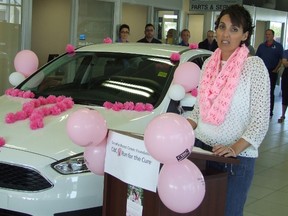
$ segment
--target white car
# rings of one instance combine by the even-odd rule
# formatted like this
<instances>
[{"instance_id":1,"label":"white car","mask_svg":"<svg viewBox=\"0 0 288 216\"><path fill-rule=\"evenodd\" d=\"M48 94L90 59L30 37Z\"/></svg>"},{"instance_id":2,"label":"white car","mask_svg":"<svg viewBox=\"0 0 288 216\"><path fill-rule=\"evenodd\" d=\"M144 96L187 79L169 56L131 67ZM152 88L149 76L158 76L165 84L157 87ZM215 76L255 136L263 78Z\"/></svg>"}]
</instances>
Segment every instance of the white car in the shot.
<instances>
[{"instance_id":1,"label":"white car","mask_svg":"<svg viewBox=\"0 0 288 216\"><path fill-rule=\"evenodd\" d=\"M179 112L179 101L172 101L167 93L172 81L174 71L180 63L190 61L202 66L204 60L211 55L210 51L194 49L188 47L158 44L150 44L132 43L124 44L118 43L108 44L104 43L77 48L74 53L66 53L49 62L15 88L27 92L32 91L37 99L41 96L46 97L50 95L71 97L75 103L72 108L58 114L45 116L43 128L30 129L29 119L6 123L7 113L15 113L23 109L23 104L33 100L29 98L15 97L7 94L0 97L0 137L4 138L6 143L0 150L0 215L31 215L35 216L70 215L101 215L103 199L103 176L99 176L90 172L85 165L83 157L84 148L73 143L67 135L66 126L68 116L78 109L86 107L97 110L106 119L108 128L128 132L143 134L146 126L155 116L167 112ZM152 112L126 111L115 111L102 106L106 102L124 102L128 101L152 104L154 108ZM181 54L180 60L175 62L170 59L172 52Z\"/></svg>"}]
</instances>

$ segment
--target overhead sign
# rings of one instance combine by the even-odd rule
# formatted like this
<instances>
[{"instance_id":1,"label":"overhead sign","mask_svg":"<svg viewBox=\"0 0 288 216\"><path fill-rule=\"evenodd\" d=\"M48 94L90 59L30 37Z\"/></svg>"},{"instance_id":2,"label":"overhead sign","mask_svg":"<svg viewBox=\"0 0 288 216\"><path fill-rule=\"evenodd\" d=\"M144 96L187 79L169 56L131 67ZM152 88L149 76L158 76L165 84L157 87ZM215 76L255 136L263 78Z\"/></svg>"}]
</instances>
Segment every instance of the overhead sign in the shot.
<instances>
[{"instance_id":1,"label":"overhead sign","mask_svg":"<svg viewBox=\"0 0 288 216\"><path fill-rule=\"evenodd\" d=\"M231 5L236 4L242 5L243 4L242 0L230 0L226 1L212 0L208 1L190 0L189 11L221 11L225 9Z\"/></svg>"}]
</instances>

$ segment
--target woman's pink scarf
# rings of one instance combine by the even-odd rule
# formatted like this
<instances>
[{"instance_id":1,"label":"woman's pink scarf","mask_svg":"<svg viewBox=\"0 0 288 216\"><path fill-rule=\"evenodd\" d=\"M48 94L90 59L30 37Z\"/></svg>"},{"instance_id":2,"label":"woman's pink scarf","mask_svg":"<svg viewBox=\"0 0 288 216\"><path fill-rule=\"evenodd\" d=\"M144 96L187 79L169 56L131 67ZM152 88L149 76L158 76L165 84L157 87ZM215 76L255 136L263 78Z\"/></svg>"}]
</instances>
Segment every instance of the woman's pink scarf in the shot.
<instances>
[{"instance_id":1,"label":"woman's pink scarf","mask_svg":"<svg viewBox=\"0 0 288 216\"><path fill-rule=\"evenodd\" d=\"M218 48L212 55L211 58L207 64L200 83L199 96L199 102L200 114L203 121L209 123L216 125L220 125L224 121L226 113L229 109L233 95L235 91L239 81L241 73L244 63L248 56L249 50L245 45L243 45L234 51L220 71L221 57L221 49Z\"/></svg>"}]
</instances>

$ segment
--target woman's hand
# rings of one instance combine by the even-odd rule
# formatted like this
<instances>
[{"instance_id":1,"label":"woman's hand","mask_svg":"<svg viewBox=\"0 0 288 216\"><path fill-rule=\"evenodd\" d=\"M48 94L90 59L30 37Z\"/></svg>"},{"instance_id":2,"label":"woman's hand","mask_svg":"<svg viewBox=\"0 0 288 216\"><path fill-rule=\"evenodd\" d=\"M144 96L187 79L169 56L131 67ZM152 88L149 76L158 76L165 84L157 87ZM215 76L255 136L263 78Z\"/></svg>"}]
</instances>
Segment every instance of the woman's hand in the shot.
<instances>
[{"instance_id":1,"label":"woman's hand","mask_svg":"<svg viewBox=\"0 0 288 216\"><path fill-rule=\"evenodd\" d=\"M220 144L218 145L217 145L212 148L212 152L216 155L218 156L229 157L235 157L237 156L234 149L232 147L228 146L225 146Z\"/></svg>"}]
</instances>

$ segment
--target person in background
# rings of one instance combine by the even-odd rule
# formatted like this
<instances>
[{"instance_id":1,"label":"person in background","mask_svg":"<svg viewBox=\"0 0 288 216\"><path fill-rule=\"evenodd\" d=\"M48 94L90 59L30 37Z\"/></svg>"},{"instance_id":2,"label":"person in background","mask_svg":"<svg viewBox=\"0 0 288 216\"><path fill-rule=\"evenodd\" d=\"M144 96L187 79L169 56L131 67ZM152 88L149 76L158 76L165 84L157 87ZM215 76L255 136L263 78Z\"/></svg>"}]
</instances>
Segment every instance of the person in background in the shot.
<instances>
[{"instance_id":1,"label":"person in background","mask_svg":"<svg viewBox=\"0 0 288 216\"><path fill-rule=\"evenodd\" d=\"M122 24L119 28L119 38L115 41L117 42L124 43L129 42L128 39L128 37L130 33L130 29L129 25L125 24Z\"/></svg>"},{"instance_id":2,"label":"person in background","mask_svg":"<svg viewBox=\"0 0 288 216\"><path fill-rule=\"evenodd\" d=\"M282 65L283 63L284 69L281 78L281 84L282 102L282 114L278 120L278 123L283 123L285 119L285 116L288 104L288 50L285 50L283 54Z\"/></svg>"},{"instance_id":3,"label":"person in background","mask_svg":"<svg viewBox=\"0 0 288 216\"><path fill-rule=\"evenodd\" d=\"M179 45L184 46L189 46L190 32L188 29L183 29L181 32L181 43L180 41Z\"/></svg>"},{"instance_id":4,"label":"person in background","mask_svg":"<svg viewBox=\"0 0 288 216\"><path fill-rule=\"evenodd\" d=\"M215 41L214 31L210 30L208 30L207 33L207 38L199 43L198 46L198 47L202 49L206 49L214 52L218 47L216 40Z\"/></svg>"},{"instance_id":5,"label":"person in background","mask_svg":"<svg viewBox=\"0 0 288 216\"><path fill-rule=\"evenodd\" d=\"M256 56L259 56L264 62L269 73L270 81L270 103L271 101L270 108L270 117L274 116L273 115L274 105L274 94L275 88L277 81L278 75L278 71L282 63L282 59L283 53L284 50L282 45L274 40L274 32L272 29L268 29L265 31L265 35L266 41L260 44L256 52Z\"/></svg>"},{"instance_id":6,"label":"person in background","mask_svg":"<svg viewBox=\"0 0 288 216\"><path fill-rule=\"evenodd\" d=\"M218 47L204 63L202 68L197 99L193 110L187 119L195 131L195 146L212 151L214 155L221 157L234 157L239 160L239 164L228 164L211 161L206 162L208 167L214 169L227 172L228 176L227 183L225 216L243 216L243 211L248 192L253 178L255 161L258 156L258 149L264 138L268 130L269 125L270 87L268 72L262 59L256 56L250 56L247 46L249 45L251 35L253 31L252 20L250 13L242 6L238 5L231 5L221 12L215 23Z\"/></svg>"},{"instance_id":7,"label":"person in background","mask_svg":"<svg viewBox=\"0 0 288 216\"><path fill-rule=\"evenodd\" d=\"M149 23L150 24L146 24L144 33L145 35L145 37L137 41L137 42L146 43L162 43L162 42L155 38L154 39L155 28L153 24Z\"/></svg>"},{"instance_id":8,"label":"person in background","mask_svg":"<svg viewBox=\"0 0 288 216\"><path fill-rule=\"evenodd\" d=\"M167 32L165 43L168 44L174 45L172 44L178 44L177 40L178 42L177 34L177 30L173 29L169 29Z\"/></svg>"}]
</instances>

